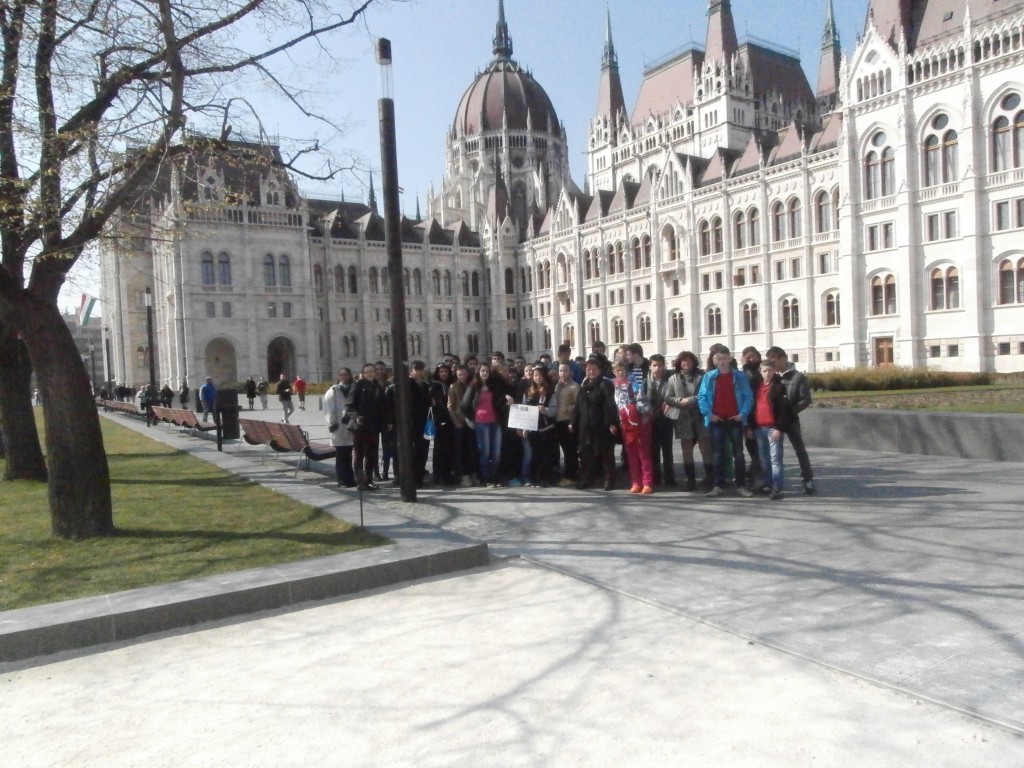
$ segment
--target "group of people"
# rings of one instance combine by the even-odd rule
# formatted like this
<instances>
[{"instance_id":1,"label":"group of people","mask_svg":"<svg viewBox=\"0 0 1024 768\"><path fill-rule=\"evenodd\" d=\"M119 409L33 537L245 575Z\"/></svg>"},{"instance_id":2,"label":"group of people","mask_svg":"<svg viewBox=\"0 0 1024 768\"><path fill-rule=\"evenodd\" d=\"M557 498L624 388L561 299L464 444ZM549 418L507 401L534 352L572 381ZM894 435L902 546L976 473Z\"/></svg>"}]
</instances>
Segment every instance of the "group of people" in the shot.
<instances>
[{"instance_id":1,"label":"group of people","mask_svg":"<svg viewBox=\"0 0 1024 768\"><path fill-rule=\"evenodd\" d=\"M305 410L307 387L307 382L297 375L293 381L285 374L281 374L277 384L276 393L282 405L284 423L290 423L289 419L295 410L292 400L293 394L298 397L299 410ZM244 388L245 394L248 401L249 410L255 410L255 400L259 399L263 410L267 410L268 404L268 384L262 376L251 376L245 381Z\"/></svg>"},{"instance_id":2,"label":"group of people","mask_svg":"<svg viewBox=\"0 0 1024 768\"><path fill-rule=\"evenodd\" d=\"M709 496L723 495L730 486L743 497L759 492L780 500L783 492L783 441L788 438L798 458L805 493L815 493L813 473L800 430L799 413L812 403L808 380L789 362L785 350L773 346L763 355L749 346L737 361L725 345L712 345L704 369L694 352L684 351L670 361L658 353L646 358L640 344L622 345L609 360L604 343L595 341L590 357L572 359L569 345L559 347L556 360L545 354L530 365L521 356L508 361L500 351L485 359L447 355L429 374L423 361L412 362L408 380L413 448L412 470L417 486L425 485L430 445L434 443L432 483L444 486L547 486L556 484L586 488L601 485L607 492L616 488L616 446L621 444L621 467L628 475L630 493L647 494L677 486L674 444L680 442L684 490L699 490L695 447L701 454L703 491ZM324 397L324 417L337 450L337 484L371 491L399 470L395 448L397 386L383 362L366 363L357 375L345 367Z\"/></svg>"}]
</instances>

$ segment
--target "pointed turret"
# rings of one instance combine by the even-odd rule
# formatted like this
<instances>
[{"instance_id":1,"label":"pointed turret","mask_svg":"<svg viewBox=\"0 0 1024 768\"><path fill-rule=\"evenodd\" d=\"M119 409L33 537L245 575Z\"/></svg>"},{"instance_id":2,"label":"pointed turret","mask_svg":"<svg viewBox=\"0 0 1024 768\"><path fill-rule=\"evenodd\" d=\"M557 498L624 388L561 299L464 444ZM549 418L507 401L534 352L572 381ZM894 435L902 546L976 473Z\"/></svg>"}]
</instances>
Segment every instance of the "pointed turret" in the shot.
<instances>
[{"instance_id":1,"label":"pointed turret","mask_svg":"<svg viewBox=\"0 0 1024 768\"><path fill-rule=\"evenodd\" d=\"M836 105L841 57L841 48L839 36L835 21L833 0L826 0L826 19L823 35L816 97L819 107L823 112L832 110Z\"/></svg>"},{"instance_id":2,"label":"pointed turret","mask_svg":"<svg viewBox=\"0 0 1024 768\"><path fill-rule=\"evenodd\" d=\"M617 56L614 47L609 9L607 15L606 39L602 61L602 66L599 89L598 106L598 116L609 118L609 123L613 125L620 112L625 112L625 106L618 66Z\"/></svg>"},{"instance_id":3,"label":"pointed turret","mask_svg":"<svg viewBox=\"0 0 1024 768\"><path fill-rule=\"evenodd\" d=\"M705 62L723 62L734 57L738 48L738 42L731 7L731 0L710 0L708 12L708 27L705 51Z\"/></svg>"},{"instance_id":4,"label":"pointed turret","mask_svg":"<svg viewBox=\"0 0 1024 768\"><path fill-rule=\"evenodd\" d=\"M505 17L504 5L503 0L499 0L498 17L496 28L496 34L493 40L493 53L496 59L511 59L513 52L512 40L509 34L508 28Z\"/></svg>"},{"instance_id":5,"label":"pointed turret","mask_svg":"<svg viewBox=\"0 0 1024 768\"><path fill-rule=\"evenodd\" d=\"M377 202L375 192L373 174L371 169L369 177L369 190L368 205L371 211L374 215L378 214Z\"/></svg>"}]
</instances>

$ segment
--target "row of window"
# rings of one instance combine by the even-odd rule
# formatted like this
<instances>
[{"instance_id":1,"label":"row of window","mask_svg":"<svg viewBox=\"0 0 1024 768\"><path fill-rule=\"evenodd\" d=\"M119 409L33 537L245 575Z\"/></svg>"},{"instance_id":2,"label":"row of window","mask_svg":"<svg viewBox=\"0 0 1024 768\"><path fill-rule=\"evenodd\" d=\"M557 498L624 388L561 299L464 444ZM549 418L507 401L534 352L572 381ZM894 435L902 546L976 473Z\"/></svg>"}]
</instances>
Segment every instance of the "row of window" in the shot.
<instances>
[{"instance_id":1,"label":"row of window","mask_svg":"<svg viewBox=\"0 0 1024 768\"><path fill-rule=\"evenodd\" d=\"M1019 94L1011 92L1001 99L996 116L990 125L991 150L990 159L992 173L1024 166L1024 110L1020 110L1021 99ZM955 182L959 174L958 149L958 131L949 128L949 116L940 112L931 119L923 139L923 154L924 186L929 187ZM869 200L895 194L895 152L885 131L879 130L872 134L863 164L864 197Z\"/></svg>"},{"instance_id":2,"label":"row of window","mask_svg":"<svg viewBox=\"0 0 1024 768\"><path fill-rule=\"evenodd\" d=\"M796 196L786 202L777 201L770 206L770 234L772 243L801 237L803 233L803 212L801 200ZM753 207L734 213L732 219L732 248L739 249L760 245L760 216L758 207ZM816 234L838 230L839 214L839 192L837 188L830 193L822 190L813 197L813 226ZM699 255L706 256L722 253L724 249L723 232L723 220L715 216L708 220L702 220L697 224Z\"/></svg>"}]
</instances>

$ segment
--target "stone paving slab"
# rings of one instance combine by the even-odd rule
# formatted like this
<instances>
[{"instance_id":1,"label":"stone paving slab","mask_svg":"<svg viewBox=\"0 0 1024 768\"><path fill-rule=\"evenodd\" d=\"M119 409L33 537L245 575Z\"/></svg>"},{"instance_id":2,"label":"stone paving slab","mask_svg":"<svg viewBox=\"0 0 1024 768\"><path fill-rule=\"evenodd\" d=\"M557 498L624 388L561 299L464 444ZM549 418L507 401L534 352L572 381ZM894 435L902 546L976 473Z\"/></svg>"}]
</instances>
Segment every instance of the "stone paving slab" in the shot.
<instances>
[{"instance_id":1,"label":"stone paving slab","mask_svg":"<svg viewBox=\"0 0 1024 768\"><path fill-rule=\"evenodd\" d=\"M451 577L431 579L305 609L177 634L23 670L0 672L0 741L5 765L29 768L48 766L182 768L221 766L404 768L583 766L599 768L662 766L734 768L1015 768L1024 764L1024 741L1005 730L707 626L658 606L514 559Z\"/></svg>"}]
</instances>

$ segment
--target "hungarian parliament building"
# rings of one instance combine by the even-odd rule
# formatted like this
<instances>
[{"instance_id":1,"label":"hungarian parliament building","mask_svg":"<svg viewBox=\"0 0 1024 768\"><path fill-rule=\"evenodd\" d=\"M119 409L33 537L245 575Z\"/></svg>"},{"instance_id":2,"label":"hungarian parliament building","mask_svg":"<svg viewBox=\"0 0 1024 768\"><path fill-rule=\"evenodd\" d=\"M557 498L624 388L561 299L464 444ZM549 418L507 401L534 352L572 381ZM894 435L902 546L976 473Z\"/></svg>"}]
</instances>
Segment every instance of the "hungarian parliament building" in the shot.
<instances>
[{"instance_id":1,"label":"hungarian parliament building","mask_svg":"<svg viewBox=\"0 0 1024 768\"><path fill-rule=\"evenodd\" d=\"M868 0L863 33L851 53L842 52L830 0L822 0L822 45L816 85L810 83L795 52L759 41L738 39L730 0L708 1L706 40L648 65L631 107L622 91L611 19L603 42L593 41L598 100L585 138L587 170L582 189L569 175L568 138L546 91L517 59L500 0L491 59L463 93L447 133L444 178L429 197L425 218L401 221L408 353L433 364L445 353L486 355L495 350L533 358L566 342L581 356L597 338L612 346L634 342L671 357L688 349L702 357L714 342L732 348L782 346L803 371L887 365L995 372L1024 371L1024 0ZM392 357L392 330L384 223L372 195L365 205L305 197L282 167L277 147L238 141L231 155L196 155L162 170L144 201L115 220L100 257L109 375L130 385L149 381L148 301L158 381L233 384L251 375L331 380L338 368Z\"/></svg>"}]
</instances>

